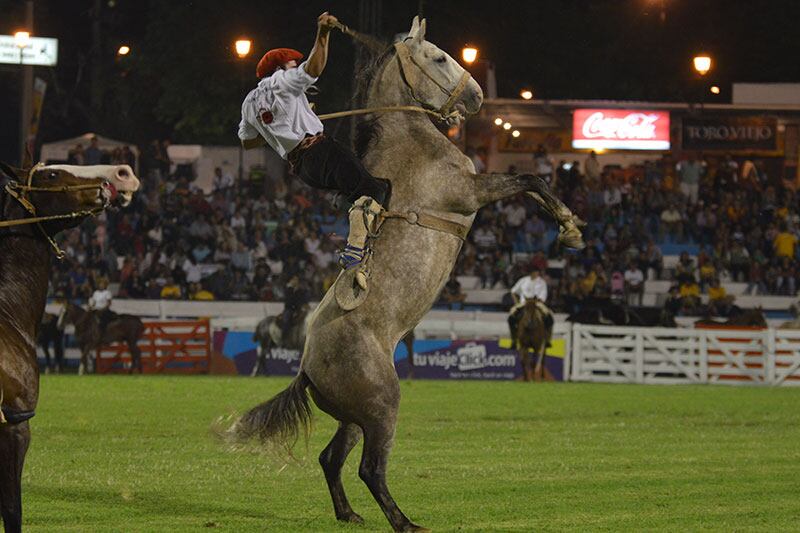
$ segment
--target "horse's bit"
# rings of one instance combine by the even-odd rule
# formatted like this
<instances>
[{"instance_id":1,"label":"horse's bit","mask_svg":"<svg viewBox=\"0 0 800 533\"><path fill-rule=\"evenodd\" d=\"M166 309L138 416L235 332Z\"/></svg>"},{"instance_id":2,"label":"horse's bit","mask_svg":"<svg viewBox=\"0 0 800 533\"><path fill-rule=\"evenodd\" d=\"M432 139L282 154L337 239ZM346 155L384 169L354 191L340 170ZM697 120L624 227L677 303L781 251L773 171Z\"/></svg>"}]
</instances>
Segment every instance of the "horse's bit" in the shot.
<instances>
[{"instance_id":1,"label":"horse's bit","mask_svg":"<svg viewBox=\"0 0 800 533\"><path fill-rule=\"evenodd\" d=\"M49 187L31 186L32 179L35 172L45 166L43 163L39 163L30 169L25 185L10 179L5 186L5 191L16 200L33 216L29 218L6 220L0 221L0 228L31 224L35 223L54 249L57 257L62 260L66 253L59 248L53 239L42 227L41 222L56 220L80 218L87 216L93 216L104 210L106 205L86 210L72 211L63 215L37 216L36 208L28 197L28 193L37 192L66 193L81 190L103 189L104 184L69 185Z\"/></svg>"}]
</instances>

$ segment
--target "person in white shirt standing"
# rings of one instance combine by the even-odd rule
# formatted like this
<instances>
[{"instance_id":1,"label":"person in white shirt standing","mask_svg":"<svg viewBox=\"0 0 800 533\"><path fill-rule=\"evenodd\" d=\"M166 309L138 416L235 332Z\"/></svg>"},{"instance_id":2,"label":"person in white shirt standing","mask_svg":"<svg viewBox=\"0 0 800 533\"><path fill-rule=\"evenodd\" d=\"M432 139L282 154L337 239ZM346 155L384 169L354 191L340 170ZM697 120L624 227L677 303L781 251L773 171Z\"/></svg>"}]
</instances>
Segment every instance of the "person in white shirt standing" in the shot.
<instances>
[{"instance_id":1,"label":"person in white shirt standing","mask_svg":"<svg viewBox=\"0 0 800 533\"><path fill-rule=\"evenodd\" d=\"M511 334L512 343L516 343L516 335L517 327L521 318L526 302L533 300L536 301L538 307L543 313L545 317L545 327L547 331L547 342L546 347L550 346L549 341L552 335L553 320L552 311L547 307L546 302L548 295L548 288L545 279L541 276L541 272L538 267L534 266L529 276L521 277L510 290L515 302L509 312L508 322Z\"/></svg>"},{"instance_id":2,"label":"person in white shirt standing","mask_svg":"<svg viewBox=\"0 0 800 533\"><path fill-rule=\"evenodd\" d=\"M290 164L290 172L311 187L339 191L352 205L349 214L350 229L346 247L340 254L339 261L341 267L347 269L361 266L366 255L366 243L368 232L377 216L388 202L391 192L389 181L373 177L354 154L333 139L324 135L322 123L312 110L304 92L316 82L326 66L330 31L339 21L326 12L319 16L316 40L307 60L299 64L303 54L294 49L281 48L270 50L261 59L257 68L257 76L261 79L256 88L249 93L242 104L242 115L238 135L244 148L248 149L267 144ZM361 288L366 289L366 273L360 268L355 277Z\"/></svg>"},{"instance_id":3,"label":"person in white shirt standing","mask_svg":"<svg viewBox=\"0 0 800 533\"><path fill-rule=\"evenodd\" d=\"M100 280L96 289L93 293L89 300L89 308L97 313L99 323L100 333L103 334L108 323L112 321L114 317L114 313L110 309L110 307L113 297L108 287L108 283L104 280Z\"/></svg>"}]
</instances>

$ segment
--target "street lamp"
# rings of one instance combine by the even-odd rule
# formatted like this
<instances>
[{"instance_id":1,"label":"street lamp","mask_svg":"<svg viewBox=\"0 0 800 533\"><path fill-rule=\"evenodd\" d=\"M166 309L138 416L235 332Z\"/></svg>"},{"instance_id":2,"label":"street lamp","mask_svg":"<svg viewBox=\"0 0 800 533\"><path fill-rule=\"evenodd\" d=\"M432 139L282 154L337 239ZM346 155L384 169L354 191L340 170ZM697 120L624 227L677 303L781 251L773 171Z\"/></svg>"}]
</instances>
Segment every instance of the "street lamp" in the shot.
<instances>
[{"instance_id":1,"label":"street lamp","mask_svg":"<svg viewBox=\"0 0 800 533\"><path fill-rule=\"evenodd\" d=\"M477 48L467 45L462 50L462 58L464 62L468 64L472 64L477 58L478 52Z\"/></svg>"},{"instance_id":2,"label":"street lamp","mask_svg":"<svg viewBox=\"0 0 800 533\"><path fill-rule=\"evenodd\" d=\"M502 118L498 117L494 119L494 124L498 126L501 126L503 123L504 122Z\"/></svg>"},{"instance_id":3,"label":"street lamp","mask_svg":"<svg viewBox=\"0 0 800 533\"><path fill-rule=\"evenodd\" d=\"M246 57L250 54L252 42L247 39L240 39L235 42L235 50L238 57L242 59Z\"/></svg>"},{"instance_id":4,"label":"street lamp","mask_svg":"<svg viewBox=\"0 0 800 533\"><path fill-rule=\"evenodd\" d=\"M244 60L251 53L252 42L248 39L243 38L235 41L234 46L236 54L240 60ZM242 145L240 141L239 146L238 186L241 187L243 178L244 166L243 156L244 152ZM240 69L240 94L244 89L244 63Z\"/></svg>"},{"instance_id":5,"label":"street lamp","mask_svg":"<svg viewBox=\"0 0 800 533\"><path fill-rule=\"evenodd\" d=\"M516 138L520 136L520 134L521 134L519 130L514 130L512 133L512 137Z\"/></svg>"},{"instance_id":6,"label":"street lamp","mask_svg":"<svg viewBox=\"0 0 800 533\"><path fill-rule=\"evenodd\" d=\"M22 55L22 50L30 45L31 40L29 32L25 31L19 31L14 34L14 38L15 46L20 49L20 55ZM22 60L19 62L22 63Z\"/></svg>"},{"instance_id":7,"label":"street lamp","mask_svg":"<svg viewBox=\"0 0 800 533\"><path fill-rule=\"evenodd\" d=\"M503 129L507 131L511 129L512 126L510 122L505 122L502 127L503 127Z\"/></svg>"},{"instance_id":8,"label":"street lamp","mask_svg":"<svg viewBox=\"0 0 800 533\"><path fill-rule=\"evenodd\" d=\"M124 56L128 55L131 51L131 50L130 46L126 45L121 45L118 50L117 53L118 56Z\"/></svg>"},{"instance_id":9,"label":"street lamp","mask_svg":"<svg viewBox=\"0 0 800 533\"><path fill-rule=\"evenodd\" d=\"M710 57L704 54L693 57L693 64L694 68L702 77L710 70L712 65L712 61Z\"/></svg>"},{"instance_id":10,"label":"street lamp","mask_svg":"<svg viewBox=\"0 0 800 533\"><path fill-rule=\"evenodd\" d=\"M720 88L717 86L715 85L710 88L710 92L715 95L720 94Z\"/></svg>"},{"instance_id":11,"label":"street lamp","mask_svg":"<svg viewBox=\"0 0 800 533\"><path fill-rule=\"evenodd\" d=\"M527 89L523 89L520 93L521 98L526 99L524 100L529 100L533 98L533 94L531 90Z\"/></svg>"}]
</instances>

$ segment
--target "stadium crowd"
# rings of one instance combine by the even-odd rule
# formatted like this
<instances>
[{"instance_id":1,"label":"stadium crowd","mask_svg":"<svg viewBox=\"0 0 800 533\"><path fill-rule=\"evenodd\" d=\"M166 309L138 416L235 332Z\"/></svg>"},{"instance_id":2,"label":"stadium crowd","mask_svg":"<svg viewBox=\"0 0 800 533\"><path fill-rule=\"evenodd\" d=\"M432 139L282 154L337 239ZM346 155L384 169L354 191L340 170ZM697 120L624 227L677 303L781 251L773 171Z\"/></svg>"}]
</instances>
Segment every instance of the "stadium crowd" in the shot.
<instances>
[{"instance_id":1,"label":"stadium crowd","mask_svg":"<svg viewBox=\"0 0 800 533\"><path fill-rule=\"evenodd\" d=\"M768 175L758 161L735 162L732 157L673 160L670 155L626 168L602 167L593 153L582 162L554 162L542 148L533 154L535 172L549 181L556 192L588 225L585 231L587 249L566 255L565 266L550 277L553 307L568 310L588 296L641 296L644 279L672 279L687 311L692 312L704 290L720 303L729 300L719 281L745 281L751 294L795 294L797 286L796 234L799 220L795 185ZM118 284L118 298L281 300L287 283L294 273L316 298L330 286L338 272L337 253L347 232L345 210L334 208L334 199L304 186L301 181L280 175L237 184L231 175L216 168L212 194L206 195L192 183L191 173L176 171L167 155L168 141L154 142L143 150L139 171L145 186L130 208L99 217L64 235L63 245L68 257L54 266L53 290L71 298L86 299L102 280ZM534 265L546 270L548 257L558 256L554 222L544 217L533 201L522 195L481 209L457 263L456 274L478 277L481 287L508 288ZM136 163L128 150L98 155L91 147L71 153L72 162L113 161ZM693 257L684 253L675 269L663 269L662 244L693 245L699 252ZM484 152L468 151L478 167L485 167ZM459 292L454 278L448 291Z\"/></svg>"}]
</instances>

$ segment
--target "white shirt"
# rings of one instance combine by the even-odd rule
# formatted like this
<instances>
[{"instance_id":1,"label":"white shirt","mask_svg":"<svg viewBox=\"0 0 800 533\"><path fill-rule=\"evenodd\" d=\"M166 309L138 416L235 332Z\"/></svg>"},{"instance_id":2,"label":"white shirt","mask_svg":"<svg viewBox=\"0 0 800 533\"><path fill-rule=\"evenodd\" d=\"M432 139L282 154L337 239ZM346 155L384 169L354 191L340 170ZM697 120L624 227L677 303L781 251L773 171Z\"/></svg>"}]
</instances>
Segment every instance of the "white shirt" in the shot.
<instances>
[{"instance_id":1,"label":"white shirt","mask_svg":"<svg viewBox=\"0 0 800 533\"><path fill-rule=\"evenodd\" d=\"M546 302L548 293L547 283L541 276L531 280L530 276L525 276L517 281L511 290L512 294L517 295L522 303L537 297L541 302Z\"/></svg>"},{"instance_id":2,"label":"white shirt","mask_svg":"<svg viewBox=\"0 0 800 533\"><path fill-rule=\"evenodd\" d=\"M644 280L644 276L642 271L638 268L633 270L627 270L624 275L624 280L632 285L640 285Z\"/></svg>"},{"instance_id":3,"label":"white shirt","mask_svg":"<svg viewBox=\"0 0 800 533\"><path fill-rule=\"evenodd\" d=\"M105 309L109 307L112 299L112 293L107 289L99 290L95 290L89 302L90 308L97 310L101 310Z\"/></svg>"},{"instance_id":4,"label":"white shirt","mask_svg":"<svg viewBox=\"0 0 800 533\"><path fill-rule=\"evenodd\" d=\"M258 83L257 87L248 94L242 105L241 111L242 115L238 135L241 140L251 140L261 135L264 139L282 158L286 159L289 152L297 146L306 135L314 135L323 132L323 124L312 110L304 92L318 79L308 75L305 61L300 66L286 70L280 69ZM261 118L265 112L271 113L272 121L266 125Z\"/></svg>"}]
</instances>

